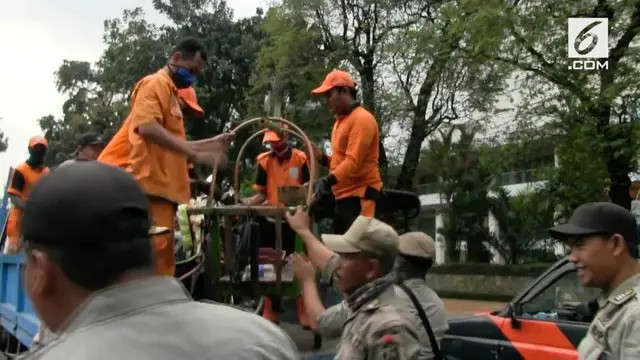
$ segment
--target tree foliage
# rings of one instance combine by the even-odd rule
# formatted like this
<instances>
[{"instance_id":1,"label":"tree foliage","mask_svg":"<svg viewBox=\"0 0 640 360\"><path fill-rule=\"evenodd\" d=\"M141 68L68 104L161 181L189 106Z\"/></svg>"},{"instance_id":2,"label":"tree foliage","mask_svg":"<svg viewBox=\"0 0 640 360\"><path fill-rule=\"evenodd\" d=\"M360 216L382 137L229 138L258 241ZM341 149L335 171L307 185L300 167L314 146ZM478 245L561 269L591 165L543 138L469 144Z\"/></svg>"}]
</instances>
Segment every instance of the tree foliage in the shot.
<instances>
[{"instance_id":1,"label":"tree foliage","mask_svg":"<svg viewBox=\"0 0 640 360\"><path fill-rule=\"evenodd\" d=\"M476 8L481 5L483 10L468 20L476 30L464 50L471 56L479 56L519 72L525 88L523 99L530 118L549 119L558 135L569 135L576 129L584 134L590 134L596 157L604 166L610 181L610 194L612 201L630 209L629 193L630 182L629 173L634 171L638 152L637 121L639 74L635 61L638 55L638 47L634 45L640 29L640 2L619 0L606 1L574 0L552 3L535 0L506 2L499 0L482 1L471 0L465 3L465 7ZM609 32L612 44L608 61L608 69L593 72L568 70L569 61L566 56L566 26L568 17L603 17L609 19ZM575 152L563 160L575 162L570 158ZM493 26L486 26L491 17Z\"/></svg>"},{"instance_id":2,"label":"tree foliage","mask_svg":"<svg viewBox=\"0 0 640 360\"><path fill-rule=\"evenodd\" d=\"M153 6L171 21L163 27L146 21L141 8L125 10L120 18L104 20L104 51L95 63L65 60L56 73L56 88L66 96L62 117L47 115L38 120L51 144L47 163L54 166L72 154L76 136L90 130L110 137L126 118L131 91L138 80L164 66L172 46L183 36L198 36L206 45L210 61L196 85L199 102L206 114L204 120L187 120L187 135L196 140L234 128L243 120L267 114L280 115L297 123L314 142L328 142L333 119L322 100L309 94L332 68L345 68L355 76L362 104L375 114L381 128L380 162L386 186L415 191L420 182L438 182L445 208L445 234L449 257L457 259L461 244L467 243L468 260L487 261L489 245L511 262L521 261L523 252L533 248L533 224L546 225L548 205L553 204L555 219L565 217L579 204L604 198L601 190L608 186L611 200L630 208L629 173L635 171L640 146L638 130L640 74L634 59L638 57L638 34L640 30L640 0L569 0L561 2L534 0L455 0L451 1L385 0L282 0L248 18L234 19L233 12L222 0L153 0ZM566 27L568 17L608 17L611 49L607 69L589 72L568 70ZM534 170L536 180L547 180L545 188L535 195L511 198L501 190L489 197L499 184L500 172ZM512 97L515 110L503 130L495 130L499 102ZM258 142L248 145L241 177L246 184L253 176L251 168L256 155L263 150ZM492 211L504 232L497 240L487 231L486 216ZM251 134L247 131L237 135L239 145ZM6 139L0 135L0 150L6 147ZM232 148L232 160L237 156L238 146ZM556 157L562 166L552 166Z\"/></svg>"},{"instance_id":3,"label":"tree foliage","mask_svg":"<svg viewBox=\"0 0 640 360\"><path fill-rule=\"evenodd\" d=\"M8 146L8 139L5 135L3 131L0 130L0 152L3 152L7 150ZM3 119L1 118L0 118L1 121Z\"/></svg>"},{"instance_id":4,"label":"tree foliage","mask_svg":"<svg viewBox=\"0 0 640 360\"><path fill-rule=\"evenodd\" d=\"M440 180L439 192L442 200L445 205L442 211L444 226L437 230L445 239L447 258L452 261L458 261L464 245L466 244L466 260L476 262L489 262L490 254L486 246L491 236L485 220L489 214L489 205L488 194L493 182L493 174L488 164L483 162L476 144L477 127L468 126L453 126L439 131L440 139L431 141L426 155L434 168L438 169L437 175Z\"/></svg>"},{"instance_id":5,"label":"tree foliage","mask_svg":"<svg viewBox=\"0 0 640 360\"><path fill-rule=\"evenodd\" d=\"M512 194L503 187L499 187L488 197L490 211L496 221L498 231L488 240L491 245L508 264L518 264L523 262L541 260L534 257L536 250L546 251L547 229L554 225L555 215L555 207L542 189L524 189L522 193Z\"/></svg>"}]
</instances>

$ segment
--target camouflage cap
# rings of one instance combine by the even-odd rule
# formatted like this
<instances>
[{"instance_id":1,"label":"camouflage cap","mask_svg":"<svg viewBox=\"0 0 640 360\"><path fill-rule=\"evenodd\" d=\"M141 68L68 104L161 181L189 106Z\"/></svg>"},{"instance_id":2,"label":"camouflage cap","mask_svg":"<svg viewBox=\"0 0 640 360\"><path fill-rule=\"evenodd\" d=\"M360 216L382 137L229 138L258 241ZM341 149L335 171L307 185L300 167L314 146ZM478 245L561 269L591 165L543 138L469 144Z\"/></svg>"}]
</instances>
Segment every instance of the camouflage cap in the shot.
<instances>
[{"instance_id":1,"label":"camouflage cap","mask_svg":"<svg viewBox=\"0 0 640 360\"><path fill-rule=\"evenodd\" d=\"M400 236L399 241L399 253L405 255L417 257L425 259L434 259L436 254L435 242L429 235L423 232L409 232Z\"/></svg>"},{"instance_id":2,"label":"camouflage cap","mask_svg":"<svg viewBox=\"0 0 640 360\"><path fill-rule=\"evenodd\" d=\"M398 233L389 225L372 217L359 216L354 222L344 235L324 234L321 237L326 246L335 252L339 254L366 252L384 257L395 257L398 251L399 237Z\"/></svg>"}]
</instances>

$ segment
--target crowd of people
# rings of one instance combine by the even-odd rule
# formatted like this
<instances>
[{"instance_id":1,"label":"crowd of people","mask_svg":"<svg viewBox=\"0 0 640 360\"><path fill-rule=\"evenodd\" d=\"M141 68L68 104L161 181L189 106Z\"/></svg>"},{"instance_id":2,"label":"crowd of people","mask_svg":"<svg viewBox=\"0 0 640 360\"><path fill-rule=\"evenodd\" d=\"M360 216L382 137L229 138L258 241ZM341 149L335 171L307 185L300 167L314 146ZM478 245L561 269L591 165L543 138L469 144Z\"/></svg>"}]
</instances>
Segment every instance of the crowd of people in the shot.
<instances>
[{"instance_id":1,"label":"crowd of people","mask_svg":"<svg viewBox=\"0 0 640 360\"><path fill-rule=\"evenodd\" d=\"M203 117L192 85L207 63L206 50L197 39L187 38L174 48L165 67L139 81L132 92L130 113L109 143L92 133L80 136L74 158L50 172L44 163L48 143L44 137L35 137L29 141L29 159L14 169L9 189L12 206L8 220L6 253L25 252L24 285L43 327L26 359L60 360L123 358L154 359L301 359L295 343L276 325L277 315L265 318L222 305L194 302L175 276L174 237L176 206L190 202L189 164L224 163L235 134L227 133L203 140L186 141L185 117ZM335 115L329 156L316 147L302 151L290 146L286 133L267 131L263 140L270 150L257 156L256 195L243 203L279 205L278 187L309 185L309 152L330 172L319 181L318 190L336 198L332 234L323 234L319 240L311 231L309 214L302 208L288 215L283 247L293 254L287 259L302 290L299 308L309 327L326 338L340 338L336 360L390 360L445 359L438 346L447 331L447 316L443 302L424 280L435 259L435 241L425 233L411 232L400 235L392 226L376 219L376 202L384 188L378 166L379 127L374 116L357 102L357 86L348 72L333 69L313 94L322 97ZM580 206L568 223L552 229L551 235L568 243L582 283L604 289L598 314L579 350L581 359L611 358L616 359L640 358L638 277L638 235L634 219L628 211L613 204L599 203ZM345 300L327 308L318 294L318 281L334 287ZM295 233L304 241L305 254L293 253ZM265 313L273 313L268 304Z\"/></svg>"}]
</instances>

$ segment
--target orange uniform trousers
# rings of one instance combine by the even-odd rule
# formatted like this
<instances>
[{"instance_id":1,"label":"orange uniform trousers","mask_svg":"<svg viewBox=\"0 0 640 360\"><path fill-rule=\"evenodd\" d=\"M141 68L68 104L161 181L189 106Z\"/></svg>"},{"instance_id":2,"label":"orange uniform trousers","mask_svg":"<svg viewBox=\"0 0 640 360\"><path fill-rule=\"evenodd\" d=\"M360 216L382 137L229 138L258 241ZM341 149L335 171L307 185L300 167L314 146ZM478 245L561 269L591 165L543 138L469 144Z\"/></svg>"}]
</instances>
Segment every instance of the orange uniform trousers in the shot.
<instances>
[{"instance_id":1,"label":"orange uniform trousers","mask_svg":"<svg viewBox=\"0 0 640 360\"><path fill-rule=\"evenodd\" d=\"M152 244L155 254L155 271L156 275L161 275L174 276L175 272L174 238L175 220L177 205L171 201L161 198L148 196L150 216L155 226L165 227L170 229L169 234L156 235L152 237Z\"/></svg>"},{"instance_id":2,"label":"orange uniform trousers","mask_svg":"<svg viewBox=\"0 0 640 360\"><path fill-rule=\"evenodd\" d=\"M6 224L6 229L7 253L18 253L22 248L22 236L20 226L21 219L22 215L22 211L14 207L10 208Z\"/></svg>"}]
</instances>

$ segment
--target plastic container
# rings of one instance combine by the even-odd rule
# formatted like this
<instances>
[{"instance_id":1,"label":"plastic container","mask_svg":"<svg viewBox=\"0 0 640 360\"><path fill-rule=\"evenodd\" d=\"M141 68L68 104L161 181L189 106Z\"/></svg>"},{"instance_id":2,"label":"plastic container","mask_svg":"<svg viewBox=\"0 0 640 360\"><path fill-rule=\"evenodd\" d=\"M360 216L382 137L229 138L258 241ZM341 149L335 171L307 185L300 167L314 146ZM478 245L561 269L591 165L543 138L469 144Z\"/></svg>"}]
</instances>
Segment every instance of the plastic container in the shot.
<instances>
[{"instance_id":1,"label":"plastic container","mask_svg":"<svg viewBox=\"0 0 640 360\"><path fill-rule=\"evenodd\" d=\"M177 214L178 224L179 229L182 239L182 247L186 252L190 252L193 248L193 240L191 235L191 231L189 219L187 212L188 204L182 204L178 206Z\"/></svg>"}]
</instances>

